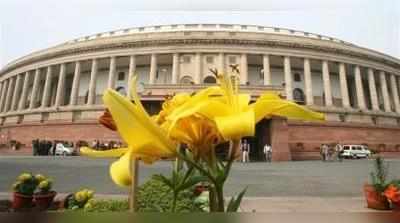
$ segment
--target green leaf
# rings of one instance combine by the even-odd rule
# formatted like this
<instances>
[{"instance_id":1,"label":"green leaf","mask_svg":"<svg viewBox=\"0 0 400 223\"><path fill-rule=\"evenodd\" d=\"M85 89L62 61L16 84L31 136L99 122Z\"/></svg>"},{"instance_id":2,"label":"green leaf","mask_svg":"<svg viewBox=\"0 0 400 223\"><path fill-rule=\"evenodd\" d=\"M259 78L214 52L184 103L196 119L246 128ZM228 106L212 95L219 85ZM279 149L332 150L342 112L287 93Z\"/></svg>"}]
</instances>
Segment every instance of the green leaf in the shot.
<instances>
[{"instance_id":1,"label":"green leaf","mask_svg":"<svg viewBox=\"0 0 400 223\"><path fill-rule=\"evenodd\" d=\"M247 187L235 198L236 197L232 197L229 203L227 208L227 212L237 212L238 208L239 208L243 197L247 189Z\"/></svg>"}]
</instances>

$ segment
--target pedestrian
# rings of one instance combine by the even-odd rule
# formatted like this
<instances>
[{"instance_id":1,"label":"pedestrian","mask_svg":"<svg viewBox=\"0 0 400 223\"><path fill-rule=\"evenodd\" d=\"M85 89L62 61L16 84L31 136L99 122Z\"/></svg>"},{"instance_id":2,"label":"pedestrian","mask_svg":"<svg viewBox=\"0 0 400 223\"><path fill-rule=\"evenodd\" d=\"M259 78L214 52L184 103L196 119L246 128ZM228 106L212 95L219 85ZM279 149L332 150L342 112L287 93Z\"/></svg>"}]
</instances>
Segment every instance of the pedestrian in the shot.
<instances>
[{"instance_id":1,"label":"pedestrian","mask_svg":"<svg viewBox=\"0 0 400 223\"><path fill-rule=\"evenodd\" d=\"M324 145L325 144L321 144L320 148L320 152L321 160L324 161L325 161Z\"/></svg>"},{"instance_id":2,"label":"pedestrian","mask_svg":"<svg viewBox=\"0 0 400 223\"><path fill-rule=\"evenodd\" d=\"M241 143L242 160L243 163L247 162L248 152L247 141L245 140L244 139Z\"/></svg>"},{"instance_id":3,"label":"pedestrian","mask_svg":"<svg viewBox=\"0 0 400 223\"><path fill-rule=\"evenodd\" d=\"M250 162L249 155L251 151L250 144L247 140L246 142L246 149L247 147L246 154L246 162Z\"/></svg>"},{"instance_id":4,"label":"pedestrian","mask_svg":"<svg viewBox=\"0 0 400 223\"><path fill-rule=\"evenodd\" d=\"M267 162L271 162L272 154L272 149L270 145L266 144L265 143L264 149L264 153L266 161Z\"/></svg>"},{"instance_id":5,"label":"pedestrian","mask_svg":"<svg viewBox=\"0 0 400 223\"><path fill-rule=\"evenodd\" d=\"M341 163L343 160L343 155L342 157L343 150L343 146L339 143L337 143L335 147L336 154L337 156L337 161L338 159Z\"/></svg>"}]
</instances>

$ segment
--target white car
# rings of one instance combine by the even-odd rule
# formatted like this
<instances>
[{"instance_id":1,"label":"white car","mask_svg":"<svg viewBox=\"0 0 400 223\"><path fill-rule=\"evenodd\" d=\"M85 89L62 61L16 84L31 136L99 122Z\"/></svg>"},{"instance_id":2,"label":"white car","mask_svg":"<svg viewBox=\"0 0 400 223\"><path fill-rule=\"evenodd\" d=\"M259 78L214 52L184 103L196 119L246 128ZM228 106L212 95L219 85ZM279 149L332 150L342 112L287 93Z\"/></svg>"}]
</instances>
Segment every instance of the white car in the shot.
<instances>
[{"instance_id":1,"label":"white car","mask_svg":"<svg viewBox=\"0 0 400 223\"><path fill-rule=\"evenodd\" d=\"M70 155L74 155L75 153L75 151L73 147L68 146L61 143L57 143L56 146L55 151L55 155L61 155L65 156Z\"/></svg>"},{"instance_id":2,"label":"white car","mask_svg":"<svg viewBox=\"0 0 400 223\"><path fill-rule=\"evenodd\" d=\"M367 146L361 145L343 145L343 149L342 156L346 158L356 158L354 159L361 158L367 158L371 155L371 151L369 150Z\"/></svg>"}]
</instances>

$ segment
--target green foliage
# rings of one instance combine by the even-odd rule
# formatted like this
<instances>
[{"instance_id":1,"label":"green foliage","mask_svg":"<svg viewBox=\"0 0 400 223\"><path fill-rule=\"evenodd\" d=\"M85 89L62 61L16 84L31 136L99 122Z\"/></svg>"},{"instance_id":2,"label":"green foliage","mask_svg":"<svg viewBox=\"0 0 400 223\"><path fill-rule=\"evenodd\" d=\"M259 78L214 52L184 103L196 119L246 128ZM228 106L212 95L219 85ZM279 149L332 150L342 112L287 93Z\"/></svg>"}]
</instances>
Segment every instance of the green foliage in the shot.
<instances>
[{"instance_id":1,"label":"green foliage","mask_svg":"<svg viewBox=\"0 0 400 223\"><path fill-rule=\"evenodd\" d=\"M138 200L139 212L168 212L172 209L173 193L171 188L164 183L165 178L157 176L155 178L154 176L139 188ZM193 188L189 188L182 191L178 194L176 205L176 212L199 212L201 211L200 207L196 204L195 200L195 196L193 193Z\"/></svg>"},{"instance_id":2,"label":"green foliage","mask_svg":"<svg viewBox=\"0 0 400 223\"><path fill-rule=\"evenodd\" d=\"M237 197L232 197L227 207L227 212L237 212L239 208L243 197L247 189L247 186L242 192L241 191Z\"/></svg>"},{"instance_id":3,"label":"green foliage","mask_svg":"<svg viewBox=\"0 0 400 223\"><path fill-rule=\"evenodd\" d=\"M383 158L378 156L374 161L374 171L370 173L371 182L374 187L378 192L382 192L386 189L388 185L387 180L388 170L388 166L385 162Z\"/></svg>"}]
</instances>

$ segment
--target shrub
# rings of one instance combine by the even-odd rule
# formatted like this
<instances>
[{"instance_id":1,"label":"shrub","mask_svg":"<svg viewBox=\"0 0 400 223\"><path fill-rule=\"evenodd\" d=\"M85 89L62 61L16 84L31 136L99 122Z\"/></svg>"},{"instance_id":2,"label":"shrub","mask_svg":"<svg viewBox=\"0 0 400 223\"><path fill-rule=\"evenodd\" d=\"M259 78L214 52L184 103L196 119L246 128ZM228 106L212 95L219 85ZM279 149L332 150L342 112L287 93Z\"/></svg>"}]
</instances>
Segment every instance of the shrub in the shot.
<instances>
[{"instance_id":1,"label":"shrub","mask_svg":"<svg viewBox=\"0 0 400 223\"><path fill-rule=\"evenodd\" d=\"M91 202L84 207L84 211L91 212L124 212L129 210L129 204L127 200L93 200L95 201Z\"/></svg>"},{"instance_id":2,"label":"shrub","mask_svg":"<svg viewBox=\"0 0 400 223\"><path fill-rule=\"evenodd\" d=\"M152 178L145 183L139 188L138 199L138 210L141 212L170 212L172 206L173 194L171 190L168 186L152 177ZM200 212L202 211L199 205L195 201L195 196L193 192L193 188L185 190L180 193L177 200L176 209L177 212Z\"/></svg>"}]
</instances>

